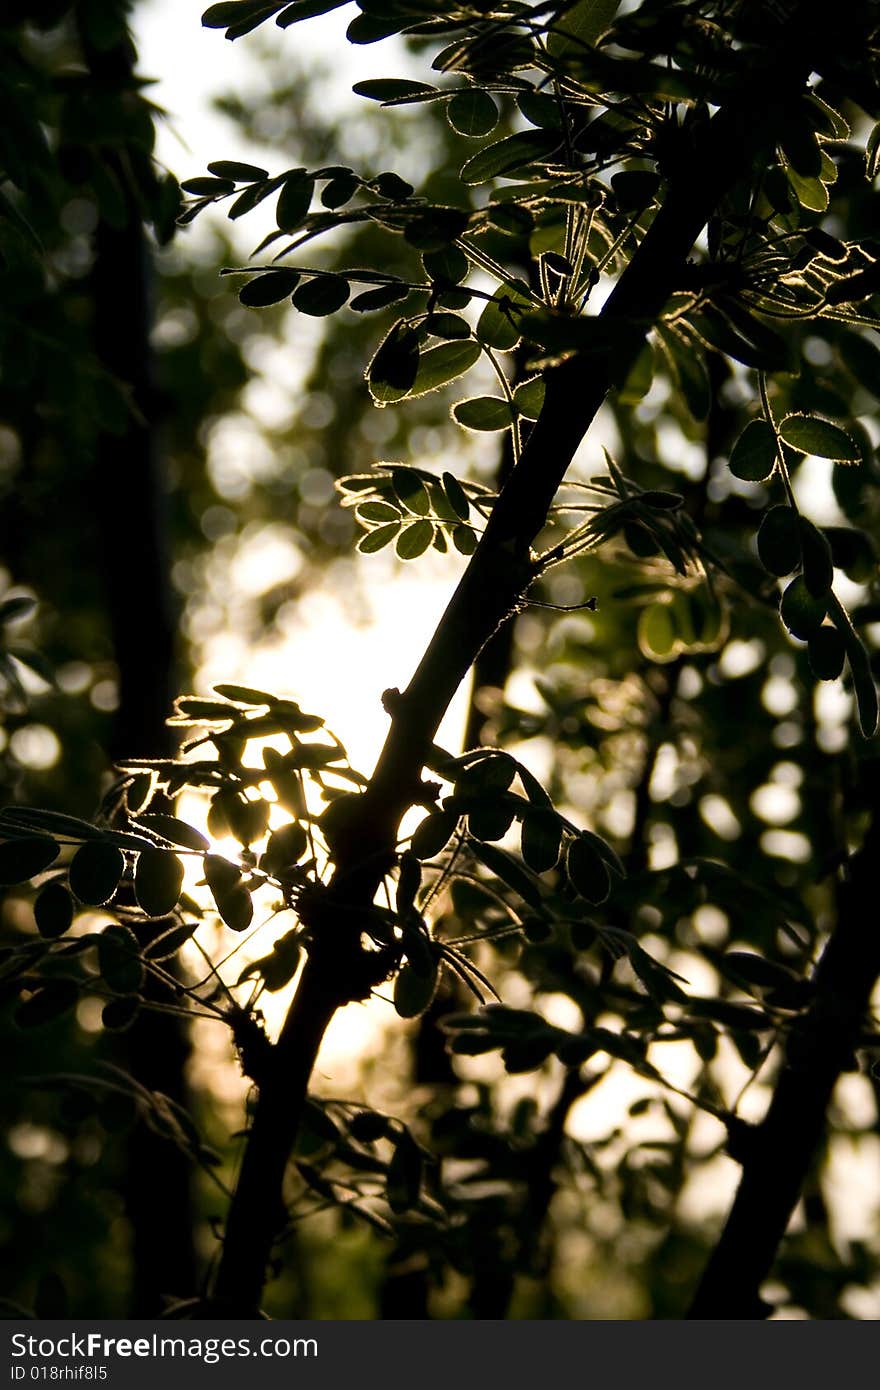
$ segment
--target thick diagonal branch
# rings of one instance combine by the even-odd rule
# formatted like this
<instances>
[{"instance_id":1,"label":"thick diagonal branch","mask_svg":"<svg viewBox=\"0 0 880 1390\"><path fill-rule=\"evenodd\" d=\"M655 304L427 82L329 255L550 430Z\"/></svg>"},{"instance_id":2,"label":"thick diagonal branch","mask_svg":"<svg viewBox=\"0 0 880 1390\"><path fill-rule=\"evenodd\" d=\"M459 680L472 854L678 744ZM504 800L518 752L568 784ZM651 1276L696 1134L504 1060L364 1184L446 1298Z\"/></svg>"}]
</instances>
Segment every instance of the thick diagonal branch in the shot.
<instances>
[{"instance_id":1,"label":"thick diagonal branch","mask_svg":"<svg viewBox=\"0 0 880 1390\"><path fill-rule=\"evenodd\" d=\"M813 1000L802 1022L791 1032L781 1073L765 1118L745 1142L742 1177L723 1232L711 1255L688 1316L700 1319L751 1319L764 1317L769 1310L760 1297L760 1286L767 1277L825 1130L827 1108L840 1075L852 1066L854 1050L880 971L880 942L875 915L868 906L876 893L876 867L880 846L880 818L875 814L863 845L851 861L838 893L838 919L813 977Z\"/></svg>"}]
</instances>

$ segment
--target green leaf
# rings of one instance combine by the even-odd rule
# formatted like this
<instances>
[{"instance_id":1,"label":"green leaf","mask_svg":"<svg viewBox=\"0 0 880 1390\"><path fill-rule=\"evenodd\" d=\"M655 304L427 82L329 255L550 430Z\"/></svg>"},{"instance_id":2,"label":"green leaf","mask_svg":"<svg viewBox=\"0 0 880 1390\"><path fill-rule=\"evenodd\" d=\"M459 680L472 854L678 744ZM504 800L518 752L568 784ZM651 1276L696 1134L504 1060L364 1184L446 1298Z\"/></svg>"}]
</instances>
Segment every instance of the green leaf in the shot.
<instances>
[{"instance_id":1,"label":"green leaf","mask_svg":"<svg viewBox=\"0 0 880 1390\"><path fill-rule=\"evenodd\" d=\"M521 383L513 392L514 403L519 413L527 419L536 420L540 414L544 401L546 389L543 377L537 376Z\"/></svg>"},{"instance_id":2,"label":"green leaf","mask_svg":"<svg viewBox=\"0 0 880 1390\"><path fill-rule=\"evenodd\" d=\"M494 294L481 313L476 326L475 333L480 342L503 351L509 350L516 346L521 336L520 322L523 314L532 307L526 290L520 293L503 284Z\"/></svg>"},{"instance_id":3,"label":"green leaf","mask_svg":"<svg viewBox=\"0 0 880 1390\"><path fill-rule=\"evenodd\" d=\"M835 680L842 674L846 652L844 640L836 628L829 625L823 625L809 638L807 647L809 666L818 680Z\"/></svg>"},{"instance_id":4,"label":"green leaf","mask_svg":"<svg viewBox=\"0 0 880 1390\"><path fill-rule=\"evenodd\" d=\"M598 850L594 839L585 835L579 835L568 844L566 860L566 869L569 880L576 893L592 904L602 903L608 896L610 891L610 877L608 867L605 860Z\"/></svg>"},{"instance_id":5,"label":"green leaf","mask_svg":"<svg viewBox=\"0 0 880 1390\"><path fill-rule=\"evenodd\" d=\"M490 432L509 428L513 420L510 404L506 399L492 396L482 396L461 402L453 407L452 414L458 423L471 430Z\"/></svg>"},{"instance_id":6,"label":"green leaf","mask_svg":"<svg viewBox=\"0 0 880 1390\"><path fill-rule=\"evenodd\" d=\"M801 564L801 532L797 513L787 505L781 504L768 509L762 521L757 536L758 555L765 568L771 573L780 577L787 575Z\"/></svg>"},{"instance_id":7,"label":"green leaf","mask_svg":"<svg viewBox=\"0 0 880 1390\"><path fill-rule=\"evenodd\" d=\"M207 838L192 826L176 817L159 813L142 814L138 819L139 823L172 843L191 850L202 852L210 849L210 843ZM221 694L226 694L235 689L245 689L244 687L218 686L214 689ZM232 695L227 696L232 699L237 698Z\"/></svg>"},{"instance_id":8,"label":"green leaf","mask_svg":"<svg viewBox=\"0 0 880 1390\"><path fill-rule=\"evenodd\" d=\"M320 317L332 315L346 303L350 294L350 284L344 277L333 274L320 274L301 284L292 295L294 307L301 312L311 316Z\"/></svg>"},{"instance_id":9,"label":"green leaf","mask_svg":"<svg viewBox=\"0 0 880 1390\"><path fill-rule=\"evenodd\" d=\"M154 918L165 917L177 904L183 882L184 872L182 862L172 851L157 848L143 850L138 857L135 873L135 893L139 905L148 916Z\"/></svg>"},{"instance_id":10,"label":"green leaf","mask_svg":"<svg viewBox=\"0 0 880 1390\"><path fill-rule=\"evenodd\" d=\"M398 499L406 509L421 516L429 515L431 508L429 494L422 479L415 470L400 465L391 469L392 486Z\"/></svg>"},{"instance_id":11,"label":"green leaf","mask_svg":"<svg viewBox=\"0 0 880 1390\"><path fill-rule=\"evenodd\" d=\"M745 481L763 481L771 475L777 461L775 433L769 423L763 419L755 419L748 423L732 449L729 460L729 467L734 476Z\"/></svg>"},{"instance_id":12,"label":"green leaf","mask_svg":"<svg viewBox=\"0 0 880 1390\"><path fill-rule=\"evenodd\" d=\"M280 269L267 272L250 281L239 290L239 300L245 306L254 308L265 307L279 303L293 293L301 278L299 271L287 269Z\"/></svg>"},{"instance_id":13,"label":"green leaf","mask_svg":"<svg viewBox=\"0 0 880 1390\"><path fill-rule=\"evenodd\" d=\"M494 129L498 122L499 116L498 107L490 95L482 89L475 88L470 90L457 93L449 102L446 109L447 118L453 129L463 136L474 138L486 135Z\"/></svg>"},{"instance_id":14,"label":"green leaf","mask_svg":"<svg viewBox=\"0 0 880 1390\"><path fill-rule=\"evenodd\" d=\"M400 529L400 520L392 523L380 526L360 538L356 547L359 552L365 554L373 554L386 547L397 535Z\"/></svg>"},{"instance_id":15,"label":"green leaf","mask_svg":"<svg viewBox=\"0 0 880 1390\"><path fill-rule=\"evenodd\" d=\"M442 810L430 813L416 828L411 838L411 852L421 861L431 859L441 852L453 834L458 823L458 814Z\"/></svg>"},{"instance_id":16,"label":"green leaf","mask_svg":"<svg viewBox=\"0 0 880 1390\"><path fill-rule=\"evenodd\" d=\"M0 843L0 886L20 884L27 881L47 868L52 864L59 854L59 845L52 839L42 836L30 838L11 839Z\"/></svg>"},{"instance_id":17,"label":"green leaf","mask_svg":"<svg viewBox=\"0 0 880 1390\"><path fill-rule=\"evenodd\" d=\"M80 901L87 905L95 906L104 904L111 899L116 891L125 868L125 860L120 850L116 846L95 841L84 844L76 852L69 867L69 881L71 890Z\"/></svg>"},{"instance_id":18,"label":"green leaf","mask_svg":"<svg viewBox=\"0 0 880 1390\"><path fill-rule=\"evenodd\" d=\"M829 421L813 416L792 414L785 417L779 425L780 435L791 447L803 453L843 462L857 462L860 458L860 452L856 443L846 431Z\"/></svg>"},{"instance_id":19,"label":"green leaf","mask_svg":"<svg viewBox=\"0 0 880 1390\"><path fill-rule=\"evenodd\" d=\"M780 609L782 619L788 629L794 636L806 641L821 627L826 615L828 606L826 596L814 597L810 592L802 576L798 576L787 587L783 594Z\"/></svg>"},{"instance_id":20,"label":"green leaf","mask_svg":"<svg viewBox=\"0 0 880 1390\"><path fill-rule=\"evenodd\" d=\"M534 129L507 137L478 152L461 167L460 176L466 184L477 185L490 179L510 174L535 162L541 162L561 147L561 133L538 129Z\"/></svg>"},{"instance_id":21,"label":"green leaf","mask_svg":"<svg viewBox=\"0 0 880 1390\"><path fill-rule=\"evenodd\" d=\"M140 955L140 947L136 936L130 928L120 925L107 926L100 934L97 943L99 972L103 980L114 993L127 995L137 993L144 981L145 971Z\"/></svg>"},{"instance_id":22,"label":"green leaf","mask_svg":"<svg viewBox=\"0 0 880 1390\"><path fill-rule=\"evenodd\" d=\"M430 1005L436 992L439 971L435 962L432 973L417 972L410 963L404 964L396 978L394 988L394 1007L399 1016L405 1019L418 1018Z\"/></svg>"},{"instance_id":23,"label":"green leaf","mask_svg":"<svg viewBox=\"0 0 880 1390\"><path fill-rule=\"evenodd\" d=\"M548 39L548 51L553 58L560 58L566 55L582 56L586 45L593 45L610 26L619 8L619 0L577 0L553 22Z\"/></svg>"},{"instance_id":24,"label":"green leaf","mask_svg":"<svg viewBox=\"0 0 880 1390\"><path fill-rule=\"evenodd\" d=\"M425 321L424 326L432 336L447 340L457 340L471 337L471 329L466 319L455 313L438 312L433 314Z\"/></svg>"},{"instance_id":25,"label":"green leaf","mask_svg":"<svg viewBox=\"0 0 880 1390\"><path fill-rule=\"evenodd\" d=\"M454 546L460 553L467 556L473 554L478 544L478 537L470 527L461 525L454 528L452 536Z\"/></svg>"},{"instance_id":26,"label":"green leaf","mask_svg":"<svg viewBox=\"0 0 880 1390\"><path fill-rule=\"evenodd\" d=\"M467 521L470 514L470 504L466 494L457 478L447 471L442 474L442 485L447 498L452 509L461 520Z\"/></svg>"},{"instance_id":27,"label":"green leaf","mask_svg":"<svg viewBox=\"0 0 880 1390\"><path fill-rule=\"evenodd\" d=\"M52 940L62 936L71 927L74 911L74 905L70 893L61 883L53 882L42 889L35 900L34 911L37 928L43 939Z\"/></svg>"},{"instance_id":28,"label":"green leaf","mask_svg":"<svg viewBox=\"0 0 880 1390\"><path fill-rule=\"evenodd\" d=\"M468 370L479 359L481 349L478 343L471 340L446 343L421 353L415 381L408 395L415 396L429 393L451 382Z\"/></svg>"},{"instance_id":29,"label":"green leaf","mask_svg":"<svg viewBox=\"0 0 880 1390\"><path fill-rule=\"evenodd\" d=\"M412 560L423 554L431 545L434 535L434 527L432 522L426 519L421 519L404 526L397 537L396 546L396 551L401 560Z\"/></svg>"},{"instance_id":30,"label":"green leaf","mask_svg":"<svg viewBox=\"0 0 880 1390\"><path fill-rule=\"evenodd\" d=\"M422 261L425 272L432 282L446 283L450 285L457 285L466 278L469 268L468 258L462 250L455 246L447 246L440 250L422 255Z\"/></svg>"},{"instance_id":31,"label":"green leaf","mask_svg":"<svg viewBox=\"0 0 880 1390\"><path fill-rule=\"evenodd\" d=\"M15 1012L14 1019L17 1026L24 1029L35 1027L51 1022L70 1010L77 1002L79 995L79 989L76 983L70 980L55 980L38 989L26 1000L19 1004Z\"/></svg>"}]
</instances>

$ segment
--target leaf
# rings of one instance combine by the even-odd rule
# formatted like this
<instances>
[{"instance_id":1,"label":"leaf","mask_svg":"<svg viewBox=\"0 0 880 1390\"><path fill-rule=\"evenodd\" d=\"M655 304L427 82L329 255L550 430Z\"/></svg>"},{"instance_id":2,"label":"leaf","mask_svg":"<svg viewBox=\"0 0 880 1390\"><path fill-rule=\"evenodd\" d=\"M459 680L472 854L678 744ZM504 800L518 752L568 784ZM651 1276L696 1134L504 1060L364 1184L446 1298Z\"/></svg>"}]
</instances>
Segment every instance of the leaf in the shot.
<instances>
[{"instance_id":1,"label":"leaf","mask_svg":"<svg viewBox=\"0 0 880 1390\"><path fill-rule=\"evenodd\" d=\"M376 352L367 370L367 379L370 392L376 402L382 404L400 400L407 396L414 385L419 366L419 339L413 330L398 322L393 327Z\"/></svg>"},{"instance_id":2,"label":"leaf","mask_svg":"<svg viewBox=\"0 0 880 1390\"><path fill-rule=\"evenodd\" d=\"M554 21L549 33L547 47L551 57L560 58L567 54L582 55L586 45L593 45L610 26L619 8L619 0L577 0Z\"/></svg>"},{"instance_id":3,"label":"leaf","mask_svg":"<svg viewBox=\"0 0 880 1390\"><path fill-rule=\"evenodd\" d=\"M192 195L202 197L214 197L235 191L234 180L213 177L201 176L184 181L180 186L183 191Z\"/></svg>"},{"instance_id":4,"label":"leaf","mask_svg":"<svg viewBox=\"0 0 880 1390\"><path fill-rule=\"evenodd\" d=\"M453 407L452 414L459 424L473 431L495 431L509 428L513 420L510 404L506 399L492 396L483 396L461 402Z\"/></svg>"},{"instance_id":5,"label":"leaf","mask_svg":"<svg viewBox=\"0 0 880 1390\"><path fill-rule=\"evenodd\" d=\"M467 228L470 215L462 209L446 206L434 206L421 209L408 220L404 232L405 240L418 250L427 253L437 252L452 244Z\"/></svg>"},{"instance_id":6,"label":"leaf","mask_svg":"<svg viewBox=\"0 0 880 1390\"><path fill-rule=\"evenodd\" d=\"M768 509L757 532L757 547L759 558L766 569L772 574L782 577L796 569L801 564L801 534L798 515L787 505L781 504Z\"/></svg>"},{"instance_id":7,"label":"leaf","mask_svg":"<svg viewBox=\"0 0 880 1390\"><path fill-rule=\"evenodd\" d=\"M478 341L504 351L514 348L521 338L521 321L523 313L532 307L526 290L518 292L505 285L497 290L480 315L475 330Z\"/></svg>"},{"instance_id":8,"label":"leaf","mask_svg":"<svg viewBox=\"0 0 880 1390\"><path fill-rule=\"evenodd\" d=\"M423 554L430 546L434 536L434 524L424 518L404 526L397 537L396 546L396 552L401 560L412 560Z\"/></svg>"},{"instance_id":9,"label":"leaf","mask_svg":"<svg viewBox=\"0 0 880 1390\"><path fill-rule=\"evenodd\" d=\"M532 163L542 161L560 148L561 136L559 132L534 129L507 137L478 152L461 167L460 176L466 184L477 185L490 179L510 174Z\"/></svg>"},{"instance_id":10,"label":"leaf","mask_svg":"<svg viewBox=\"0 0 880 1390\"><path fill-rule=\"evenodd\" d=\"M611 185L620 211L631 214L642 211L654 201L661 183L661 178L657 173L647 170L627 170L612 176Z\"/></svg>"},{"instance_id":11,"label":"leaf","mask_svg":"<svg viewBox=\"0 0 880 1390\"><path fill-rule=\"evenodd\" d=\"M303 827L297 822L293 822L272 832L269 838L266 849L260 860L260 867L264 872L275 876L295 865L302 857L308 847L308 837Z\"/></svg>"},{"instance_id":12,"label":"leaf","mask_svg":"<svg viewBox=\"0 0 880 1390\"><path fill-rule=\"evenodd\" d=\"M269 177L267 170L244 162L223 160L214 162L208 165L209 172L220 178L230 180L249 183L264 180Z\"/></svg>"},{"instance_id":13,"label":"leaf","mask_svg":"<svg viewBox=\"0 0 880 1390\"><path fill-rule=\"evenodd\" d=\"M97 944L99 972L103 980L114 993L125 994L135 994L142 986L145 975L144 965L140 957L140 947L136 936L130 928L120 925L112 925L105 928L98 937Z\"/></svg>"},{"instance_id":14,"label":"leaf","mask_svg":"<svg viewBox=\"0 0 880 1390\"><path fill-rule=\"evenodd\" d=\"M0 887L24 883L50 866L58 856L60 848L56 841L44 836L30 838L12 839L0 843Z\"/></svg>"},{"instance_id":15,"label":"leaf","mask_svg":"<svg viewBox=\"0 0 880 1390\"><path fill-rule=\"evenodd\" d=\"M102 905L111 899L116 891L125 868L125 860L120 850L112 845L99 842L90 842L81 846L76 852L70 864L69 873L70 888L78 899L85 904L93 906Z\"/></svg>"},{"instance_id":16,"label":"leaf","mask_svg":"<svg viewBox=\"0 0 880 1390\"><path fill-rule=\"evenodd\" d=\"M780 614L785 625L794 636L807 641L821 626L826 616L828 606L826 597L814 597L810 592L802 576L797 576L787 587L783 594L780 609Z\"/></svg>"},{"instance_id":17,"label":"leaf","mask_svg":"<svg viewBox=\"0 0 880 1390\"><path fill-rule=\"evenodd\" d=\"M831 587L833 579L832 550L829 542L823 533L811 522L801 516L799 523L804 581L809 592L813 597L820 598L826 595Z\"/></svg>"},{"instance_id":18,"label":"leaf","mask_svg":"<svg viewBox=\"0 0 880 1390\"><path fill-rule=\"evenodd\" d=\"M210 841L195 828L176 817L159 813L150 813L139 816L138 822L176 845L199 852L207 851L210 847ZM240 687L218 686L214 689L221 694L227 694L232 690ZM237 698L230 695L229 698Z\"/></svg>"},{"instance_id":19,"label":"leaf","mask_svg":"<svg viewBox=\"0 0 880 1390\"><path fill-rule=\"evenodd\" d=\"M391 480L395 495L406 509L421 516L428 516L431 510L429 494L422 479L415 470L401 466L394 466L391 471Z\"/></svg>"},{"instance_id":20,"label":"leaf","mask_svg":"<svg viewBox=\"0 0 880 1390\"><path fill-rule=\"evenodd\" d=\"M807 650L809 663L814 675L820 680L835 680L842 674L846 652L844 641L841 635L835 627L828 625L823 625L809 638Z\"/></svg>"},{"instance_id":21,"label":"leaf","mask_svg":"<svg viewBox=\"0 0 880 1390\"><path fill-rule=\"evenodd\" d=\"M115 1032L121 1032L129 1028L139 1014L141 1007L141 999L136 995L126 995L105 1004L102 1010L102 1023L105 1029Z\"/></svg>"},{"instance_id":22,"label":"leaf","mask_svg":"<svg viewBox=\"0 0 880 1390\"><path fill-rule=\"evenodd\" d=\"M430 1005L436 992L439 971L436 962L432 973L419 973L407 962L399 972L395 981L393 998L395 1010L401 1018L408 1019L419 1017Z\"/></svg>"},{"instance_id":23,"label":"leaf","mask_svg":"<svg viewBox=\"0 0 880 1390\"><path fill-rule=\"evenodd\" d=\"M29 998L18 1005L14 1015L15 1024L22 1029L37 1027L53 1021L71 1009L77 1002L79 995L79 989L76 983L70 980L55 980L36 990Z\"/></svg>"},{"instance_id":24,"label":"leaf","mask_svg":"<svg viewBox=\"0 0 880 1390\"><path fill-rule=\"evenodd\" d=\"M562 835L562 827L559 817L554 811L533 809L523 816L521 832L521 850L524 861L533 872L540 873L555 868L559 858Z\"/></svg>"},{"instance_id":25,"label":"leaf","mask_svg":"<svg viewBox=\"0 0 880 1390\"><path fill-rule=\"evenodd\" d=\"M592 904L602 903L608 896L610 891L610 877L607 864L598 850L592 837L581 834L569 842L566 859L566 867L569 880L576 893Z\"/></svg>"},{"instance_id":26,"label":"leaf","mask_svg":"<svg viewBox=\"0 0 880 1390\"><path fill-rule=\"evenodd\" d=\"M399 521L380 526L360 538L356 548L360 553L369 554L376 553L388 545L398 534L401 523Z\"/></svg>"},{"instance_id":27,"label":"leaf","mask_svg":"<svg viewBox=\"0 0 880 1390\"><path fill-rule=\"evenodd\" d=\"M38 895L34 904L34 914L38 931L44 939L51 940L61 937L71 927L74 911L74 905L70 893L61 883L54 882L45 886Z\"/></svg>"},{"instance_id":28,"label":"leaf","mask_svg":"<svg viewBox=\"0 0 880 1390\"><path fill-rule=\"evenodd\" d=\"M778 426L780 434L787 444L800 452L843 462L857 462L860 458L860 452L856 443L846 431L827 420L814 416L792 414L785 417Z\"/></svg>"},{"instance_id":29,"label":"leaf","mask_svg":"<svg viewBox=\"0 0 880 1390\"><path fill-rule=\"evenodd\" d=\"M732 449L729 460L729 467L734 476L745 481L763 481L771 475L777 460L775 433L769 423L763 419L755 419L748 423Z\"/></svg>"},{"instance_id":30,"label":"leaf","mask_svg":"<svg viewBox=\"0 0 880 1390\"><path fill-rule=\"evenodd\" d=\"M308 215L314 190L314 180L300 173L285 180L281 187L276 206L276 221L279 229L290 234L299 227Z\"/></svg>"},{"instance_id":31,"label":"leaf","mask_svg":"<svg viewBox=\"0 0 880 1390\"><path fill-rule=\"evenodd\" d=\"M292 298L294 306L297 310L310 316L320 317L332 315L346 303L350 294L350 284L344 277L333 274L320 274L301 284L294 292Z\"/></svg>"},{"instance_id":32,"label":"leaf","mask_svg":"<svg viewBox=\"0 0 880 1390\"><path fill-rule=\"evenodd\" d=\"M495 876L508 886L526 903L538 911L543 909L543 896L542 891L525 870L518 865L511 857L491 844L476 840L472 845L475 854Z\"/></svg>"},{"instance_id":33,"label":"leaf","mask_svg":"<svg viewBox=\"0 0 880 1390\"><path fill-rule=\"evenodd\" d=\"M475 88L470 90L457 93L447 104L446 113L450 125L461 135L473 138L483 136L491 132L499 121L499 112L496 103L486 91Z\"/></svg>"},{"instance_id":34,"label":"leaf","mask_svg":"<svg viewBox=\"0 0 880 1390\"><path fill-rule=\"evenodd\" d=\"M440 388L464 373L479 359L481 350L479 343L472 340L445 343L421 353L414 383L408 394L412 396L423 395Z\"/></svg>"},{"instance_id":35,"label":"leaf","mask_svg":"<svg viewBox=\"0 0 880 1390\"><path fill-rule=\"evenodd\" d=\"M422 255L422 261L425 272L431 281L442 284L457 285L467 277L470 262L464 252L456 246L447 246L440 250Z\"/></svg>"},{"instance_id":36,"label":"leaf","mask_svg":"<svg viewBox=\"0 0 880 1390\"><path fill-rule=\"evenodd\" d=\"M395 1214L402 1214L417 1204L421 1185L423 1164L421 1152L410 1135L408 1130L404 1130L397 1142L388 1166L386 1191L389 1205Z\"/></svg>"},{"instance_id":37,"label":"leaf","mask_svg":"<svg viewBox=\"0 0 880 1390\"><path fill-rule=\"evenodd\" d=\"M239 301L248 308L265 307L279 303L293 293L301 278L299 271L287 269L279 269L266 272L245 284L239 291Z\"/></svg>"},{"instance_id":38,"label":"leaf","mask_svg":"<svg viewBox=\"0 0 880 1390\"><path fill-rule=\"evenodd\" d=\"M459 481L450 472L444 472L442 476L442 485L447 498L452 509L461 520L467 521L470 514L470 504L466 494Z\"/></svg>"},{"instance_id":39,"label":"leaf","mask_svg":"<svg viewBox=\"0 0 880 1390\"><path fill-rule=\"evenodd\" d=\"M869 656L864 645L855 631L843 606L832 592L829 596L829 614L844 642L856 697L860 727L864 738L870 738L875 733L878 721L878 699Z\"/></svg>"},{"instance_id":40,"label":"leaf","mask_svg":"<svg viewBox=\"0 0 880 1390\"><path fill-rule=\"evenodd\" d=\"M149 917L156 918L166 916L176 906L183 882L184 870L180 859L170 850L156 848L143 850L138 857L135 872L135 894L139 905Z\"/></svg>"},{"instance_id":41,"label":"leaf","mask_svg":"<svg viewBox=\"0 0 880 1390\"><path fill-rule=\"evenodd\" d=\"M536 420L540 414L544 401L546 389L543 377L537 376L518 385L513 393L514 403L519 413L527 419Z\"/></svg>"},{"instance_id":42,"label":"leaf","mask_svg":"<svg viewBox=\"0 0 880 1390\"><path fill-rule=\"evenodd\" d=\"M364 80L354 84L351 91L370 100L381 102L391 102L435 92L437 89L423 83L397 78ZM347 3L349 0L339 0L339 3Z\"/></svg>"},{"instance_id":43,"label":"leaf","mask_svg":"<svg viewBox=\"0 0 880 1390\"><path fill-rule=\"evenodd\" d=\"M473 530L467 526L456 526L453 531L452 536L454 546L460 553L467 556L473 554L477 547L478 539Z\"/></svg>"},{"instance_id":44,"label":"leaf","mask_svg":"<svg viewBox=\"0 0 880 1390\"><path fill-rule=\"evenodd\" d=\"M411 839L411 852L421 861L431 859L441 852L453 834L458 823L458 814L442 810L429 814L416 828Z\"/></svg>"}]
</instances>

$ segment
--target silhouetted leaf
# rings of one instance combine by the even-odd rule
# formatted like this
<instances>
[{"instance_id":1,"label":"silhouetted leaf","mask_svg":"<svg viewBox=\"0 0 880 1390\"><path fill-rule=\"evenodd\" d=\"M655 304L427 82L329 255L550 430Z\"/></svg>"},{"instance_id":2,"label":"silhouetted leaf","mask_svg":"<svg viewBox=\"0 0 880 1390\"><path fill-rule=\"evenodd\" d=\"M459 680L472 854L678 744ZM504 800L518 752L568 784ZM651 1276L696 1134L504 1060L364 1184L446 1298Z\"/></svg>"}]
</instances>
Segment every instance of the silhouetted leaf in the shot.
<instances>
[{"instance_id":1,"label":"silhouetted leaf","mask_svg":"<svg viewBox=\"0 0 880 1390\"><path fill-rule=\"evenodd\" d=\"M125 861L119 849L112 845L98 842L90 842L83 845L76 851L69 868L69 878L70 888L79 900L88 905L101 905L110 900L115 893L125 868Z\"/></svg>"},{"instance_id":2,"label":"silhouetted leaf","mask_svg":"<svg viewBox=\"0 0 880 1390\"><path fill-rule=\"evenodd\" d=\"M762 563L769 572L781 577L790 573L801 564L801 532L797 513L786 505L778 505L769 509L765 514L757 534L757 550Z\"/></svg>"},{"instance_id":3,"label":"silhouetted leaf","mask_svg":"<svg viewBox=\"0 0 880 1390\"><path fill-rule=\"evenodd\" d=\"M104 983L115 993L126 995L137 993L143 984L145 973L137 937L128 926L112 925L105 928L100 934L97 941L99 971Z\"/></svg>"},{"instance_id":4,"label":"silhouetted leaf","mask_svg":"<svg viewBox=\"0 0 880 1390\"><path fill-rule=\"evenodd\" d=\"M321 274L301 283L292 296L294 307L301 312L314 317L328 316L338 311L348 300L350 293L350 284L344 277L332 274Z\"/></svg>"},{"instance_id":5,"label":"silhouetted leaf","mask_svg":"<svg viewBox=\"0 0 880 1390\"><path fill-rule=\"evenodd\" d=\"M165 839L179 846L196 851L207 851L211 844L204 835L192 826L176 817L160 813L150 813L139 816L139 822ZM216 687L218 694L236 688L227 686L222 688Z\"/></svg>"},{"instance_id":6,"label":"silhouetted leaf","mask_svg":"<svg viewBox=\"0 0 880 1390\"><path fill-rule=\"evenodd\" d=\"M40 873L51 865L59 854L59 846L56 841L44 836L37 836L32 838L19 838L7 840L0 844L0 886L24 883Z\"/></svg>"},{"instance_id":7,"label":"silhouetted leaf","mask_svg":"<svg viewBox=\"0 0 880 1390\"><path fill-rule=\"evenodd\" d=\"M835 680L842 674L845 658L845 645L842 637L834 626L824 625L814 632L808 641L808 660L814 675L821 680Z\"/></svg>"},{"instance_id":8,"label":"silhouetted leaf","mask_svg":"<svg viewBox=\"0 0 880 1390\"><path fill-rule=\"evenodd\" d=\"M498 123L499 113L495 102L488 93L477 88L457 93L447 104L446 113L450 124L459 134L469 137L480 137L492 131Z\"/></svg>"},{"instance_id":9,"label":"silhouetted leaf","mask_svg":"<svg viewBox=\"0 0 880 1390\"><path fill-rule=\"evenodd\" d=\"M608 896L610 891L610 877L607 864L598 850L592 837L580 835L568 843L566 859L566 867L569 880L579 896L594 904L602 903Z\"/></svg>"},{"instance_id":10,"label":"silhouetted leaf","mask_svg":"<svg viewBox=\"0 0 880 1390\"><path fill-rule=\"evenodd\" d=\"M15 1011L14 1020L18 1027L25 1029L40 1026L53 1021L74 1007L79 997L79 989L75 982L68 980L55 980L37 989L30 997L19 1004Z\"/></svg>"},{"instance_id":11,"label":"silhouetted leaf","mask_svg":"<svg viewBox=\"0 0 880 1390\"><path fill-rule=\"evenodd\" d=\"M789 631L795 636L806 641L821 627L827 612L827 601L825 597L814 597L809 591L803 577L797 576L787 587L783 594L780 609L782 619Z\"/></svg>"},{"instance_id":12,"label":"silhouetted leaf","mask_svg":"<svg viewBox=\"0 0 880 1390\"><path fill-rule=\"evenodd\" d=\"M55 939L63 935L73 923L74 904L69 891L60 883L54 882L45 886L38 895L34 904L34 911L37 928L41 936L46 939Z\"/></svg>"},{"instance_id":13,"label":"silhouetted leaf","mask_svg":"<svg viewBox=\"0 0 880 1390\"><path fill-rule=\"evenodd\" d=\"M264 307L276 304L291 295L301 279L299 271L287 269L278 269L261 274L242 287L239 292L239 301L247 307Z\"/></svg>"},{"instance_id":14,"label":"silhouetted leaf","mask_svg":"<svg viewBox=\"0 0 880 1390\"><path fill-rule=\"evenodd\" d=\"M157 848L143 850L138 857L135 873L135 891L138 903L147 915L154 918L164 916L171 912L178 900L183 881L184 872L182 863L172 851Z\"/></svg>"}]
</instances>

